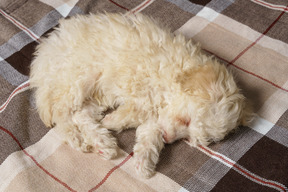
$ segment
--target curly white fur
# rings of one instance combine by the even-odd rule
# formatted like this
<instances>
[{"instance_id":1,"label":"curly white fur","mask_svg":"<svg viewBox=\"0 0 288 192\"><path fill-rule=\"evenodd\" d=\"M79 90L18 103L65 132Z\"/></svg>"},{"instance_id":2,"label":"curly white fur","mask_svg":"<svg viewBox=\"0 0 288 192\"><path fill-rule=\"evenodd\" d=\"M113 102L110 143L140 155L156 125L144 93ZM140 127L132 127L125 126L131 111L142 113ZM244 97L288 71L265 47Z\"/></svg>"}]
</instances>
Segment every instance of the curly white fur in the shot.
<instances>
[{"instance_id":1,"label":"curly white fur","mask_svg":"<svg viewBox=\"0 0 288 192\"><path fill-rule=\"evenodd\" d=\"M126 128L137 127L134 154L137 169L142 176L149 177L153 175L159 154L165 143L171 143L178 139L187 138L193 146L199 144L206 145L213 141L219 141L229 132L241 124L246 124L250 119L252 113L248 110L244 97L240 92L230 72L215 60L202 54L197 46L188 41L181 35L174 35L169 30L160 27L153 19L140 14L128 16L107 13L87 16L77 16L67 20L61 20L58 28L46 38L42 39L42 43L38 46L31 66L30 83L35 89L36 104L41 118L47 126L54 126L62 134L65 141L75 148L87 152L94 150L107 159L115 157L117 153L116 139L112 136L108 130L121 131ZM103 115L108 108L115 109L111 114Z\"/></svg>"}]
</instances>

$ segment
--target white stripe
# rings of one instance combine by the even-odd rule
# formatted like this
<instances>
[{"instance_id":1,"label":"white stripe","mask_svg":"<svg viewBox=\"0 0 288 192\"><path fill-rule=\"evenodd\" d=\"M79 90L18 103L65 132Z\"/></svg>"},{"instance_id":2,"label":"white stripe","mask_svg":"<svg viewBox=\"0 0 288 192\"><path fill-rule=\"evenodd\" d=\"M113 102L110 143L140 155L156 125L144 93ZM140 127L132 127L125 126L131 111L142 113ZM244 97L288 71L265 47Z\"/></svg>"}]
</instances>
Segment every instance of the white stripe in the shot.
<instances>
[{"instance_id":1,"label":"white stripe","mask_svg":"<svg viewBox=\"0 0 288 192\"><path fill-rule=\"evenodd\" d=\"M176 35L177 33L181 33L182 34L188 38L191 38L197 34L201 31L219 16L219 13L210 8L206 7L205 7L195 16L197 17L193 17L189 20L182 26L177 30L175 31Z\"/></svg>"},{"instance_id":2,"label":"white stripe","mask_svg":"<svg viewBox=\"0 0 288 192\"><path fill-rule=\"evenodd\" d=\"M288 11L287 7L282 5L278 5L270 3L260 0L250 0L253 2L257 4L273 10L276 10L288 12Z\"/></svg>"},{"instance_id":3,"label":"white stripe","mask_svg":"<svg viewBox=\"0 0 288 192\"><path fill-rule=\"evenodd\" d=\"M218 17L219 13L210 8L206 7L205 7L196 15L198 16L206 19L211 22L214 20Z\"/></svg>"},{"instance_id":4,"label":"white stripe","mask_svg":"<svg viewBox=\"0 0 288 192\"><path fill-rule=\"evenodd\" d=\"M14 18L9 15L1 9L0 10L0 14L2 15L12 23L16 26L22 31L24 32L29 36L31 36L29 37L37 42L40 42L38 41L39 37L40 36L38 36L32 31L28 28L26 27Z\"/></svg>"},{"instance_id":5,"label":"white stripe","mask_svg":"<svg viewBox=\"0 0 288 192\"><path fill-rule=\"evenodd\" d=\"M155 1L156 0L146 0L144 1L140 4L125 14L130 14L137 13L141 12L143 10Z\"/></svg>"},{"instance_id":6,"label":"white stripe","mask_svg":"<svg viewBox=\"0 0 288 192\"><path fill-rule=\"evenodd\" d=\"M243 167L244 166L236 165L245 172L253 176L253 177L250 176L240 171L240 170L236 168L233 170L235 170L243 176L244 176L252 181L254 181L254 182L264 186L272 188L281 192L283 192L283 190L278 187L273 185L274 184L275 184L281 187L286 189L287 190L286 186L285 186L282 184L275 181L269 180L268 180L253 173ZM256 178L258 179L253 179ZM259 182L262 181L264 182ZM270 183L272 184L269 184Z\"/></svg>"},{"instance_id":7,"label":"white stripe","mask_svg":"<svg viewBox=\"0 0 288 192\"><path fill-rule=\"evenodd\" d=\"M35 166L35 163L22 151L18 151L9 155L5 160L0 166L0 191L4 191L5 189L17 175L18 174L22 171L30 167ZM25 149L26 152L37 160L37 162L40 162L44 160L56 151L56 150L62 143L62 141L54 130L55 129L51 129L41 140Z\"/></svg>"},{"instance_id":8,"label":"white stripe","mask_svg":"<svg viewBox=\"0 0 288 192\"><path fill-rule=\"evenodd\" d=\"M262 134L263 135L267 134L272 128L273 128L274 124L260 117L256 117L254 121L252 123L250 127L255 131L257 131L257 132Z\"/></svg>"},{"instance_id":9,"label":"white stripe","mask_svg":"<svg viewBox=\"0 0 288 192\"><path fill-rule=\"evenodd\" d=\"M236 162L221 154L206 147L203 146L201 146L207 150L202 149L201 147L196 147L196 148L204 153L208 156L222 163L227 166L227 167L232 168L235 163L236 165ZM215 154L217 155L213 155L209 153L205 150L212 151L211 152ZM219 157L216 156L221 156L223 158L228 162L222 161L224 160ZM229 162L230 162L230 164L228 163Z\"/></svg>"},{"instance_id":10,"label":"white stripe","mask_svg":"<svg viewBox=\"0 0 288 192\"><path fill-rule=\"evenodd\" d=\"M14 97L20 93L25 91L29 89L31 87L27 84L29 84L29 80L26 81L20 85L15 89L13 91L8 98L0 107L0 113L2 113L6 108L10 102ZM23 87L25 88L20 88ZM26 86L27 85L29 86ZM24 87L25 86L27 87Z\"/></svg>"},{"instance_id":11,"label":"white stripe","mask_svg":"<svg viewBox=\"0 0 288 192\"><path fill-rule=\"evenodd\" d=\"M56 9L63 17L67 17L70 12L70 11L74 8L68 5L69 4L64 3L64 4L56 8Z\"/></svg>"},{"instance_id":12,"label":"white stripe","mask_svg":"<svg viewBox=\"0 0 288 192\"><path fill-rule=\"evenodd\" d=\"M182 187L178 192L189 192L189 191Z\"/></svg>"},{"instance_id":13,"label":"white stripe","mask_svg":"<svg viewBox=\"0 0 288 192\"><path fill-rule=\"evenodd\" d=\"M0 62L4 60L1 56L0 58Z\"/></svg>"},{"instance_id":14,"label":"white stripe","mask_svg":"<svg viewBox=\"0 0 288 192\"><path fill-rule=\"evenodd\" d=\"M207 8L206 11L190 19L183 25L177 30L176 29L175 33L180 33L187 37L188 38L192 38L204 29L210 24L210 21L207 19L211 19L210 20L214 18L213 23L214 24L219 26L230 32L238 34L236 35L246 39L247 39L253 42L263 34L253 30L247 26L232 19L224 15L219 14L219 16L216 20L215 17L216 15L212 9ZM261 41L258 41L257 44L265 48L271 49L282 55L286 57L288 56L288 45L279 40L266 36L264 36ZM246 34L249 32L249 35ZM211 11L211 13L208 12Z\"/></svg>"},{"instance_id":15,"label":"white stripe","mask_svg":"<svg viewBox=\"0 0 288 192\"><path fill-rule=\"evenodd\" d=\"M210 149L210 148L202 146L204 149L200 148L202 147L197 147L197 149L203 152L208 156L212 158L217 160L223 164L231 168L252 181L261 185L269 187L275 189L279 191L283 191L279 188L281 187L287 189L284 185L275 181L265 179L251 172L242 166L238 164L231 159L224 155ZM225 162L226 160L234 165L230 165L229 163ZM220 156L223 158L221 158L216 156ZM278 187L276 186L273 185L278 185ZM252 175L253 177L249 176ZM225 161L224 160L222 159L225 159ZM208 151L210 152L207 152ZM257 179L254 179L255 178Z\"/></svg>"}]
</instances>

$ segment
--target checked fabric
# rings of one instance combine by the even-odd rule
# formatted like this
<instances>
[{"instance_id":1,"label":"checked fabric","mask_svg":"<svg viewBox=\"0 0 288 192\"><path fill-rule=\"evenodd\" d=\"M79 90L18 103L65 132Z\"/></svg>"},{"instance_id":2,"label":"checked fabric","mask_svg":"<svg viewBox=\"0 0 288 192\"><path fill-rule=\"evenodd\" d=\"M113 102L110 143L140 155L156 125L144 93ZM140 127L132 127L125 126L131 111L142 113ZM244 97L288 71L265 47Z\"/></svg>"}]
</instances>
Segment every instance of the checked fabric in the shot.
<instances>
[{"instance_id":1,"label":"checked fabric","mask_svg":"<svg viewBox=\"0 0 288 192\"><path fill-rule=\"evenodd\" d=\"M25 191L84 191L118 191L201 192L233 192L244 191L260 192L288 191L288 47L288 0L282 0L0 0L0 192ZM200 146L191 149L183 140L165 146L157 166L157 174L150 179L141 179L135 174L132 151L135 137L135 130L128 130L116 135L121 154L117 159L108 161L101 159L97 154L77 152L63 143L53 129L46 128L41 121L35 109L33 91L29 89L29 68L36 45L41 41L41 37L52 31L59 19L79 14L105 12L142 13L153 17L176 33L181 33L195 42L200 43L207 54L213 55L227 66L234 73L243 92L253 104L258 116L250 127L241 127L237 132L230 135L224 140L206 147Z\"/></svg>"}]
</instances>

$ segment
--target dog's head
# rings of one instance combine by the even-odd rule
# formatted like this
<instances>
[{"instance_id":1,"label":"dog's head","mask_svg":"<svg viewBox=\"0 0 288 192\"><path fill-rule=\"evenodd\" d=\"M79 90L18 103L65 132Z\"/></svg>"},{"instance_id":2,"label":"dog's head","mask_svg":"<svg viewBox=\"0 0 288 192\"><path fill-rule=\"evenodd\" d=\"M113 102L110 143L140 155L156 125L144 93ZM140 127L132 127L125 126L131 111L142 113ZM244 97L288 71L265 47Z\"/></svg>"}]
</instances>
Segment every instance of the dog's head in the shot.
<instances>
[{"instance_id":1,"label":"dog's head","mask_svg":"<svg viewBox=\"0 0 288 192\"><path fill-rule=\"evenodd\" d=\"M193 145L201 144L206 145L213 141L218 141L222 139L231 131L241 125L246 125L252 120L253 114L248 105L244 96L240 92L231 73L227 70L225 66L220 64L216 61L211 60L211 61L201 66L186 71L179 77L178 81L181 87L181 93L176 94L172 102L160 110L159 111L159 124L162 130L163 136L163 140L167 143L171 143L178 139L185 138L189 140L192 146Z\"/></svg>"}]
</instances>

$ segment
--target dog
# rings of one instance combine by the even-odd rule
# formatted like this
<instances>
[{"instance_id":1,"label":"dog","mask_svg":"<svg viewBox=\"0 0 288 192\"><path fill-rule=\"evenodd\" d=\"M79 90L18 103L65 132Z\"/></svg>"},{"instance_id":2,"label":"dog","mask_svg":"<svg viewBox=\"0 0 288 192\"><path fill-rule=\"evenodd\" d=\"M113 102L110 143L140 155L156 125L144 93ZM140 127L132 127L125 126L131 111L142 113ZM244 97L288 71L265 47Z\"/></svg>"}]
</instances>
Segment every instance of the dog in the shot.
<instances>
[{"instance_id":1,"label":"dog","mask_svg":"<svg viewBox=\"0 0 288 192\"><path fill-rule=\"evenodd\" d=\"M117 141L111 134L111 130L119 132L128 128L136 128L136 143L133 150L136 170L142 177L149 178L154 174L160 153L166 143L172 143L179 139L186 139L191 146L204 145L222 140L227 134L241 125L247 125L252 119L252 112L245 98L238 87L231 72L222 64L212 57L207 56L201 52L199 45L193 43L180 34L174 34L151 18L142 14L130 15L125 15L114 13L80 15L59 21L59 26L48 37L41 39L41 43L37 46L31 66L30 79L30 85L35 91L35 101L40 117L47 127L54 127L67 143L76 149L85 152L96 152L108 160L117 156ZM104 114L108 109L112 109L112 113Z\"/></svg>"}]
</instances>

